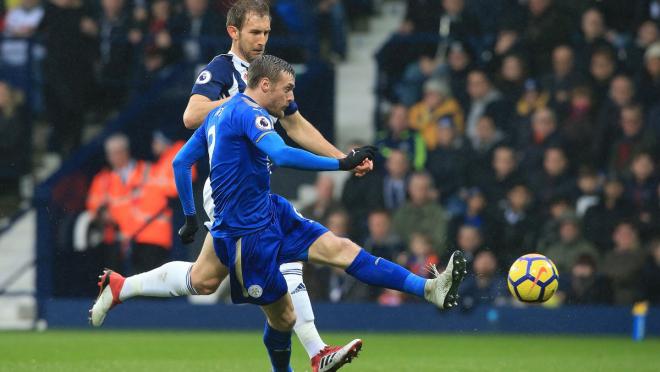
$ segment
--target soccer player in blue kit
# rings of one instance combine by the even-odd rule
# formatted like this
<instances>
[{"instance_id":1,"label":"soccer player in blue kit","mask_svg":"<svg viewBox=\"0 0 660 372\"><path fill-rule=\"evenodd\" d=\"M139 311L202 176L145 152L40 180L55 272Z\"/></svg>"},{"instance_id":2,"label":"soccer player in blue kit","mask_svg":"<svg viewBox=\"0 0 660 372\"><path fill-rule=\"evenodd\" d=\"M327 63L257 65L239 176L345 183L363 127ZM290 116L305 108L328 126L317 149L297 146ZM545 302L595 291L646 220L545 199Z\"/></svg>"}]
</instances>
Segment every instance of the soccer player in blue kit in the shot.
<instances>
[{"instance_id":1,"label":"soccer player in blue kit","mask_svg":"<svg viewBox=\"0 0 660 372\"><path fill-rule=\"evenodd\" d=\"M211 230L215 252L222 263L223 272L230 276L231 295L234 303L251 303L261 306L267 318L263 339L274 371L290 371L291 335L296 316L286 282L279 268L280 264L296 261L307 261L340 268L364 283L402 291L425 299L443 309L457 306L458 288L466 273L466 261L459 250L454 252L441 275L433 265L434 279L424 279L385 259L373 256L348 239L337 237L320 224L301 216L287 200L270 192L270 165L308 170L328 171L339 170L349 171L375 156L376 149L371 146L357 148L341 159L319 156L307 151L287 146L275 130L271 116L280 116L293 100L295 73L288 63L274 56L266 55L254 60L248 69L247 89L210 112L206 119L180 151L173 162L176 184L187 220L178 233L183 237L192 237L197 230L197 219L193 198L191 172L192 165L208 153L212 196L215 203L214 220Z\"/></svg>"},{"instance_id":2,"label":"soccer player in blue kit","mask_svg":"<svg viewBox=\"0 0 660 372\"><path fill-rule=\"evenodd\" d=\"M192 129L199 127L209 112L225 102L232 96L245 90L248 63L263 54L270 32L270 16L268 4L261 0L238 0L227 14L227 30L232 40L231 52L216 57L201 71L194 85L183 118L186 127ZM100 293L90 312L90 321L95 327L102 324L109 310L121 302L137 296L168 297L214 293L225 274L213 249L212 237L208 233L199 257L194 263L174 261L148 272L125 278L117 273L107 270L99 278ZM294 329L310 358L313 372L330 370L342 364L353 352L361 347L361 339L353 340L343 346L328 346L322 340L314 324L314 314L302 276L302 262L284 263L280 268L285 278L294 303L297 319ZM344 157L343 153L327 141L298 111L293 101L286 109L279 121L290 137L304 148L318 154L338 158ZM212 224L214 206L210 184L207 179L204 189L204 207ZM354 170L358 176L371 170L373 165L369 159ZM327 368L320 368L321 362ZM332 362L327 362L331 356Z\"/></svg>"}]
</instances>

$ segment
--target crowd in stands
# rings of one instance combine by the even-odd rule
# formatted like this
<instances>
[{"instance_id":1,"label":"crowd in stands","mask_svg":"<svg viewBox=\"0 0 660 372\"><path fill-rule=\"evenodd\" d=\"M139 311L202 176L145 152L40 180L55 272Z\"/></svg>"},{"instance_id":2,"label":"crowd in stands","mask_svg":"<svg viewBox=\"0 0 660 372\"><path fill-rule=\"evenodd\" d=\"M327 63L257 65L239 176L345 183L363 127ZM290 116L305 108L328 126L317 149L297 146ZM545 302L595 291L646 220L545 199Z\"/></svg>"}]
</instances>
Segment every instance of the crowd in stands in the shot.
<instances>
[{"instance_id":1,"label":"crowd in stands","mask_svg":"<svg viewBox=\"0 0 660 372\"><path fill-rule=\"evenodd\" d=\"M2 3L0 11L0 84L14 97L25 96L28 90L32 101L3 99L0 135L3 152L17 154L29 148L32 141L28 121L37 120L47 124L50 132L46 151L65 158L82 145L84 129L88 124L100 124L172 67L186 64L191 86L198 67L209 62L214 56L229 51L230 41L225 28L226 12L235 0L16 0ZM294 63L304 63L312 60L339 61L346 57L346 33L349 27L360 23L372 10L371 0L344 1L336 0L272 0L271 4L272 14L272 35L268 51ZM4 157L0 163L0 185L9 190L16 190L19 177L31 171L30 157L24 162ZM30 111L30 120L22 111Z\"/></svg>"},{"instance_id":2,"label":"crowd in stands","mask_svg":"<svg viewBox=\"0 0 660 372\"><path fill-rule=\"evenodd\" d=\"M660 304L660 142L660 1L586 0L408 0L406 18L376 54L379 70L377 85L379 104L376 144L381 149L377 171L362 178L352 176L344 185L340 200L332 200L327 178L319 178L319 199L306 211L310 217L321 218L334 233L350 236L371 252L397 262L422 275L430 275L428 264L444 265L453 249L461 249L468 258L472 273L462 288L462 306L468 309L481 303L498 304L510 298L505 281L509 265L521 255L538 251L555 261L561 278L559 300L569 304L629 304L645 299ZM378 301L386 306L414 300L392 291L370 291L341 272L308 266L311 296L332 301Z\"/></svg>"}]
</instances>

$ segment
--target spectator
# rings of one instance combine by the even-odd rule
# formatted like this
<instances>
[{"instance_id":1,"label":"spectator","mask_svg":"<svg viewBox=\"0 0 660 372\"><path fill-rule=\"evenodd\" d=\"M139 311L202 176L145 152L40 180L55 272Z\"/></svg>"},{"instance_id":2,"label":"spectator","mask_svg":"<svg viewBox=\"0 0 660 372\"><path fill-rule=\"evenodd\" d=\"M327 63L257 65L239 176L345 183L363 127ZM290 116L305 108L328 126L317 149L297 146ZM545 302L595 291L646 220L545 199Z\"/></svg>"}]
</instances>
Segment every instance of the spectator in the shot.
<instances>
[{"instance_id":1,"label":"spectator","mask_svg":"<svg viewBox=\"0 0 660 372\"><path fill-rule=\"evenodd\" d=\"M21 0L19 4L10 10L6 15L4 21L4 36L9 38L26 39L31 38L35 33L44 15L44 9L39 0ZM7 64L11 66L22 66L27 63L29 54L34 51L28 49L29 45L26 40L9 39L2 42L2 60ZM44 51L40 50L37 55L39 59Z\"/></svg>"},{"instance_id":2,"label":"spectator","mask_svg":"<svg viewBox=\"0 0 660 372\"><path fill-rule=\"evenodd\" d=\"M652 21L649 20L645 21L639 26L635 40L629 45L626 51L626 64L627 72L633 75L639 72L640 66L642 66L645 62L646 55L645 54L648 49L652 45L660 40L660 33L657 24ZM641 86L642 81L638 81L638 86ZM644 97L641 93L640 96Z\"/></svg>"},{"instance_id":3,"label":"spectator","mask_svg":"<svg viewBox=\"0 0 660 372\"><path fill-rule=\"evenodd\" d=\"M472 156L470 170L473 179L478 179L488 173L492 162L493 152L498 146L504 144L504 136L502 132L498 130L492 117L485 115L477 121L476 135L472 140Z\"/></svg>"},{"instance_id":4,"label":"spectator","mask_svg":"<svg viewBox=\"0 0 660 372\"><path fill-rule=\"evenodd\" d=\"M621 112L620 119L620 126L623 136L612 145L610 152L610 170L617 172L622 172L627 169L634 155L641 152L654 152L656 141L652 133L644 130L644 120L642 108L638 105L633 105L624 107Z\"/></svg>"},{"instance_id":5,"label":"spectator","mask_svg":"<svg viewBox=\"0 0 660 372\"><path fill-rule=\"evenodd\" d=\"M547 107L550 99L549 94L545 91L541 90L542 88L535 79L527 79L524 84L522 94L518 100L516 106L516 117L514 121L518 123L525 123L527 126L531 119L533 112ZM516 142L520 141L517 137L519 134L514 131L508 133L512 141ZM520 128L521 124L516 125Z\"/></svg>"},{"instance_id":6,"label":"spectator","mask_svg":"<svg viewBox=\"0 0 660 372\"><path fill-rule=\"evenodd\" d=\"M559 272L560 276L565 274L569 275L568 278L569 287L565 292L565 298L564 302L569 305L606 304L612 303L612 290L608 279L597 271L597 264L594 258L590 255L582 255L577 258L570 271L565 273Z\"/></svg>"},{"instance_id":7,"label":"spectator","mask_svg":"<svg viewBox=\"0 0 660 372\"><path fill-rule=\"evenodd\" d=\"M548 257L552 259L560 273L563 272L569 272L579 257L587 255L591 257L595 262L599 262L599 252L594 248L592 244L583 238L581 232L580 220L577 216L571 213L567 213L560 217L559 224L559 242L550 245L544 253Z\"/></svg>"},{"instance_id":8,"label":"spectator","mask_svg":"<svg viewBox=\"0 0 660 372\"><path fill-rule=\"evenodd\" d=\"M447 225L448 222L444 210L441 206L434 202L432 180L429 174L425 173L414 173L411 177L409 183L409 190L410 200L395 213L393 219L393 225L395 230L402 238L405 242L409 242L412 234L416 232L426 234L430 237L432 246L437 249L437 254L442 254L446 237Z\"/></svg>"},{"instance_id":9,"label":"spectator","mask_svg":"<svg viewBox=\"0 0 660 372\"><path fill-rule=\"evenodd\" d=\"M649 245L650 257L646 259L642 270L642 281L644 288L644 299L648 300L652 305L656 305L660 304L660 239L653 239Z\"/></svg>"},{"instance_id":10,"label":"spectator","mask_svg":"<svg viewBox=\"0 0 660 372\"><path fill-rule=\"evenodd\" d=\"M506 303L508 296L508 292L506 288L506 281L502 276L498 274L498 263L494 254L486 249L478 252L474 260L472 269L473 275L469 275L462 284L459 291L461 306L464 310L468 310L482 306L502 305Z\"/></svg>"},{"instance_id":11,"label":"spectator","mask_svg":"<svg viewBox=\"0 0 660 372\"><path fill-rule=\"evenodd\" d=\"M603 194L598 204L588 208L583 220L584 224L585 236L603 253L611 249L612 245L611 238L615 227L620 221L634 217L634 208L623 197L624 188L621 180L615 177L611 177L606 180L603 189Z\"/></svg>"},{"instance_id":12,"label":"spectator","mask_svg":"<svg viewBox=\"0 0 660 372\"><path fill-rule=\"evenodd\" d=\"M624 221L617 224L612 237L614 244L614 249L608 253L605 257L603 265L603 273L608 276L612 283L614 298L614 303L618 305L629 305L639 300L643 297L643 289L641 281L641 272L645 259L645 255L640 246L638 232L633 223Z\"/></svg>"},{"instance_id":13,"label":"spectator","mask_svg":"<svg viewBox=\"0 0 660 372\"><path fill-rule=\"evenodd\" d=\"M522 176L518 170L518 166L516 157L513 148L504 145L498 147L494 150L491 164L491 168L487 174L481 177L473 178L474 182L484 191L489 203L496 205L501 201L505 200L508 192L513 186L521 183L524 181Z\"/></svg>"},{"instance_id":14,"label":"spectator","mask_svg":"<svg viewBox=\"0 0 660 372\"><path fill-rule=\"evenodd\" d=\"M589 208L599 203L601 199L599 194L601 183L598 175L592 168L582 168L579 172L577 181L578 191L578 196L575 203L576 209L576 213L579 218L583 218Z\"/></svg>"},{"instance_id":15,"label":"spectator","mask_svg":"<svg viewBox=\"0 0 660 372\"><path fill-rule=\"evenodd\" d=\"M440 260L437 254L437 249L434 249L430 237L420 233L412 233L410 237L409 248L404 257L406 258L406 262L405 266L413 273L426 278L432 278L432 273L429 269L431 265L436 265L440 264Z\"/></svg>"},{"instance_id":16,"label":"spectator","mask_svg":"<svg viewBox=\"0 0 660 372\"><path fill-rule=\"evenodd\" d=\"M591 8L582 13L581 24L581 32L574 42L574 46L578 56L577 58L579 66L587 66L591 55L597 48L614 48L607 40L607 27L602 12L597 8Z\"/></svg>"},{"instance_id":17,"label":"spectator","mask_svg":"<svg viewBox=\"0 0 660 372\"><path fill-rule=\"evenodd\" d=\"M573 30L572 26L559 10L554 5L552 0L530 0L528 3L528 11L525 28L521 35L523 35L522 43L524 47L529 53L531 57L531 71L536 75L542 75L550 72L550 63L549 65L551 51L557 46L568 41Z\"/></svg>"},{"instance_id":18,"label":"spectator","mask_svg":"<svg viewBox=\"0 0 660 372\"><path fill-rule=\"evenodd\" d=\"M544 251L550 246L560 241L559 228L561 219L567 214L575 214L571 203L566 197L556 197L550 201L544 210L539 211L539 214L544 217L544 221L540 228L537 228L538 232L537 250Z\"/></svg>"},{"instance_id":19,"label":"spectator","mask_svg":"<svg viewBox=\"0 0 660 372\"><path fill-rule=\"evenodd\" d=\"M645 108L649 109L650 108L657 105L660 100L660 41L657 41L649 46L644 55L644 67L639 73L638 83L639 91L638 89L639 96ZM658 124L656 124L656 128L658 128Z\"/></svg>"},{"instance_id":20,"label":"spectator","mask_svg":"<svg viewBox=\"0 0 660 372\"><path fill-rule=\"evenodd\" d=\"M179 59L181 52L180 45L174 42L173 38L178 36L173 34L172 25L172 6L169 0L154 0L151 4L151 12L147 23L142 50L142 59L146 73L150 75L171 64Z\"/></svg>"},{"instance_id":21,"label":"spectator","mask_svg":"<svg viewBox=\"0 0 660 372\"><path fill-rule=\"evenodd\" d=\"M173 142L160 131L154 131L151 147L153 156L157 160L151 166L150 183L161 190L161 192L169 198L177 198L178 195L174 181L174 171L172 165L173 159L185 143L183 140ZM192 179L196 180L196 167L192 167Z\"/></svg>"},{"instance_id":22,"label":"spectator","mask_svg":"<svg viewBox=\"0 0 660 372\"><path fill-rule=\"evenodd\" d=\"M441 196L442 203L447 203L455 194L460 188L466 184L469 161L471 154L463 139L458 134L451 120L444 118L437 125L436 133L437 137L436 141L437 147L428 153L426 168L434 180L434 184L440 186Z\"/></svg>"},{"instance_id":23,"label":"spectator","mask_svg":"<svg viewBox=\"0 0 660 372\"><path fill-rule=\"evenodd\" d=\"M596 159L608 159L607 148L606 144L610 144L616 140L621 136L620 121L621 114L624 107L629 105L633 102L634 94L634 88L632 80L628 77L624 75L617 75L611 82L607 100L603 102L598 113L594 146Z\"/></svg>"},{"instance_id":24,"label":"spectator","mask_svg":"<svg viewBox=\"0 0 660 372\"><path fill-rule=\"evenodd\" d=\"M50 138L50 150L57 152L61 155L67 155L81 144L83 121L83 116L92 95L90 89L93 79L93 61L96 50L96 39L99 29L81 0L53 0L46 4L44 16L39 27L48 55L42 66L44 81L43 92L47 118L52 127Z\"/></svg>"},{"instance_id":25,"label":"spectator","mask_svg":"<svg viewBox=\"0 0 660 372\"><path fill-rule=\"evenodd\" d=\"M411 161L411 167L416 170L423 169L426 159L426 148L422 137L415 131L409 129L408 116L408 111L406 107L402 105L396 104L390 110L387 123L387 128L381 131L377 134L376 145L380 150L380 154L384 159L388 158L392 150L398 150L406 153Z\"/></svg>"},{"instance_id":26,"label":"spectator","mask_svg":"<svg viewBox=\"0 0 660 372\"><path fill-rule=\"evenodd\" d=\"M535 193L537 201L544 207L548 205L550 201L559 197L570 198L574 197L576 193L576 186L574 177L570 174L569 163L562 148L558 147L550 147L545 152L542 170L531 176L530 181L531 186Z\"/></svg>"},{"instance_id":27,"label":"spectator","mask_svg":"<svg viewBox=\"0 0 660 372\"><path fill-rule=\"evenodd\" d=\"M497 127L505 131L511 113L507 103L503 101L501 94L492 85L485 71L479 70L472 70L468 76L468 84L467 89L470 100L467 112L465 132L468 138L471 140L476 137L476 129L478 120L486 113L495 120Z\"/></svg>"},{"instance_id":28,"label":"spectator","mask_svg":"<svg viewBox=\"0 0 660 372\"><path fill-rule=\"evenodd\" d=\"M526 62L521 55L515 54L510 54L503 58L499 73L499 78L496 83L497 88L503 95L504 99L510 102L516 102L521 98L528 75Z\"/></svg>"},{"instance_id":29,"label":"spectator","mask_svg":"<svg viewBox=\"0 0 660 372\"><path fill-rule=\"evenodd\" d=\"M554 112L547 108L536 110L532 117L531 130L530 134L525 134L526 130L524 127L520 129L522 133L519 137L527 139L519 145L523 150L523 156L521 166L527 173L533 173L542 167L546 150L551 147L556 147L562 144L561 138L558 131L557 120Z\"/></svg>"},{"instance_id":30,"label":"spectator","mask_svg":"<svg viewBox=\"0 0 660 372\"><path fill-rule=\"evenodd\" d=\"M87 199L87 209L93 216L105 218L104 225L117 225L121 236L115 236L115 241L119 241L123 250L131 246L131 264L135 273L148 271L165 263L172 245L172 227L171 222L172 212L161 189L150 182L149 171L151 164L144 161L131 159L128 138L120 133L108 138L105 143L106 156L110 167L102 170L93 179ZM120 269L119 252L114 251L106 257L109 268Z\"/></svg>"},{"instance_id":31,"label":"spectator","mask_svg":"<svg viewBox=\"0 0 660 372\"><path fill-rule=\"evenodd\" d=\"M386 164L386 174L384 177L382 185L382 193L385 207L391 211L395 211L404 205L406 201L407 187L410 166L406 154L400 151L396 150L391 152Z\"/></svg>"},{"instance_id":32,"label":"spectator","mask_svg":"<svg viewBox=\"0 0 660 372\"><path fill-rule=\"evenodd\" d=\"M175 44L180 44L185 60L189 62L196 63L200 61L207 61L213 58L216 53L215 47L209 42L215 38L219 38L224 37L224 30L225 21L219 17L216 13L208 10L208 0L184 0L184 11L172 20L172 32Z\"/></svg>"},{"instance_id":33,"label":"spectator","mask_svg":"<svg viewBox=\"0 0 660 372\"><path fill-rule=\"evenodd\" d=\"M592 53L589 68L589 74L591 89L594 93L594 97L597 108L604 102L610 83L616 72L616 60L612 50L608 48L600 48Z\"/></svg>"},{"instance_id":34,"label":"spectator","mask_svg":"<svg viewBox=\"0 0 660 372\"><path fill-rule=\"evenodd\" d=\"M544 77L542 81L542 86L549 92L551 105L560 110L569 103L570 93L573 88L583 80L579 73L575 65L575 58L573 49L568 45L558 45L552 52L552 72Z\"/></svg>"},{"instance_id":35,"label":"spectator","mask_svg":"<svg viewBox=\"0 0 660 372\"><path fill-rule=\"evenodd\" d=\"M501 205L498 218L500 227L497 235L497 239L494 243L499 262L505 265L515 260L522 254L528 252L530 247L534 247L535 237L535 233L538 222L535 217L532 207L532 198L531 193L527 187L523 184L517 184L508 191L506 201Z\"/></svg>"},{"instance_id":36,"label":"spectator","mask_svg":"<svg viewBox=\"0 0 660 372\"><path fill-rule=\"evenodd\" d=\"M334 198L334 182L333 178L325 174L319 173L317 177L315 187L316 197L313 203L301 209L301 213L307 218L318 221L323 224L327 223L329 216L336 211L342 209L342 205Z\"/></svg>"},{"instance_id":37,"label":"spectator","mask_svg":"<svg viewBox=\"0 0 660 372\"><path fill-rule=\"evenodd\" d=\"M96 108L101 112L116 109L124 102L127 97L133 62L136 39L130 40L129 35L133 28L132 21L125 8L125 0L101 0L102 11L96 21L99 26L99 57L97 61L97 74L96 78L97 86L97 97Z\"/></svg>"},{"instance_id":38,"label":"spectator","mask_svg":"<svg viewBox=\"0 0 660 372\"><path fill-rule=\"evenodd\" d=\"M460 134L464 132L463 113L457 101L452 98L449 86L445 81L433 79L426 82L424 86L424 96L423 100L412 107L409 114L409 121L411 128L419 131L423 138L428 150L434 150L438 145L437 140L438 122L445 117L451 120L457 131Z\"/></svg>"},{"instance_id":39,"label":"spectator","mask_svg":"<svg viewBox=\"0 0 660 372\"><path fill-rule=\"evenodd\" d=\"M401 253L403 252L405 248L402 243L400 237L392 231L391 218L387 210L381 209L372 211L369 215L368 222L369 235L362 246L373 255L382 257L392 261Z\"/></svg>"},{"instance_id":40,"label":"spectator","mask_svg":"<svg viewBox=\"0 0 660 372\"><path fill-rule=\"evenodd\" d=\"M479 229L484 241L486 244L492 241L492 236L494 233L494 224L495 216L492 215L492 212L484 195L481 190L475 187L467 190L464 197L466 206L464 212L453 217L450 222L448 235L450 242L456 242L459 230L461 226L466 225L473 226Z\"/></svg>"},{"instance_id":41,"label":"spectator","mask_svg":"<svg viewBox=\"0 0 660 372\"><path fill-rule=\"evenodd\" d=\"M658 198L657 191L659 184L658 177L655 171L655 166L653 159L649 153L643 152L635 155L630 166L631 173L625 185L624 197L632 204L636 212L636 220L638 224L640 234L643 238L653 235L660 221L657 214Z\"/></svg>"},{"instance_id":42,"label":"spectator","mask_svg":"<svg viewBox=\"0 0 660 372\"><path fill-rule=\"evenodd\" d=\"M468 224L464 224L458 228L456 238L456 248L462 251L467 261L468 265L472 265L477 254L480 250L484 249L484 241L482 232L479 227ZM443 256L445 262L449 257L449 253L448 251L444 258Z\"/></svg>"},{"instance_id":43,"label":"spectator","mask_svg":"<svg viewBox=\"0 0 660 372\"><path fill-rule=\"evenodd\" d=\"M596 124L594 118L594 110L592 93L587 86L577 86L570 92L570 105L565 120L563 120L560 130L561 137L565 140L569 158L573 160L576 164L589 165L593 166L595 161L591 151L585 151L585 149L590 149L594 147L593 134L596 130Z\"/></svg>"}]
</instances>

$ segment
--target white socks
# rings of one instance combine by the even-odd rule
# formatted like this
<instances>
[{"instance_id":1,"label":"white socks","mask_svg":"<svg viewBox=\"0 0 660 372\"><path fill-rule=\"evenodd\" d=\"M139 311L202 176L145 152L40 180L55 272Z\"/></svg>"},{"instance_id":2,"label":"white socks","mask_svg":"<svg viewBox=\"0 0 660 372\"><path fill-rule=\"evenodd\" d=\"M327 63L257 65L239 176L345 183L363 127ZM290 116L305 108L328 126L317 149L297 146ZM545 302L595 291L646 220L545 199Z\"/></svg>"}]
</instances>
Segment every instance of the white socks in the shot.
<instances>
[{"instance_id":1,"label":"white socks","mask_svg":"<svg viewBox=\"0 0 660 372\"><path fill-rule=\"evenodd\" d=\"M302 271L303 267L301 262L282 264L279 268L286 280L289 292L292 298L293 304L297 319L294 327L294 331L308 354L310 359L321 351L326 345L322 340L314 324L314 315L309 297L305 286L303 282Z\"/></svg>"},{"instance_id":2,"label":"white socks","mask_svg":"<svg viewBox=\"0 0 660 372\"><path fill-rule=\"evenodd\" d=\"M165 264L153 270L126 278L120 293L119 298L122 302L136 296L159 297L173 297L197 294L192 285L190 277L190 273L193 263L189 262L175 261Z\"/></svg>"}]
</instances>

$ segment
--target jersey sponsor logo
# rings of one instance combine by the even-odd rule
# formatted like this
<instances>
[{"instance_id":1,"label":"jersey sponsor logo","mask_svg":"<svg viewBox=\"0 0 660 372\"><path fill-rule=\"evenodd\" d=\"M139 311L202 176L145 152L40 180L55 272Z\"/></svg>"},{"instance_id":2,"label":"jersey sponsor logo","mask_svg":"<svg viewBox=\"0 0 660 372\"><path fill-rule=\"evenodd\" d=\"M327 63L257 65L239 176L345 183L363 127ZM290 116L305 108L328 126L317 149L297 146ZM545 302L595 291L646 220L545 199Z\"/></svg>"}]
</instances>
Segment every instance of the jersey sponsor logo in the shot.
<instances>
[{"instance_id":1,"label":"jersey sponsor logo","mask_svg":"<svg viewBox=\"0 0 660 372\"><path fill-rule=\"evenodd\" d=\"M255 120L255 124L258 129L264 131L273 130L273 125L271 121L267 118L264 116L258 116Z\"/></svg>"},{"instance_id":2,"label":"jersey sponsor logo","mask_svg":"<svg viewBox=\"0 0 660 372\"><path fill-rule=\"evenodd\" d=\"M211 81L212 75L210 71L206 70L205 70L201 72L196 81L196 84L205 84Z\"/></svg>"},{"instance_id":3,"label":"jersey sponsor logo","mask_svg":"<svg viewBox=\"0 0 660 372\"><path fill-rule=\"evenodd\" d=\"M258 298L262 296L263 292L263 290L261 286L257 285L251 285L248 289L248 293L250 297L254 298Z\"/></svg>"}]
</instances>

